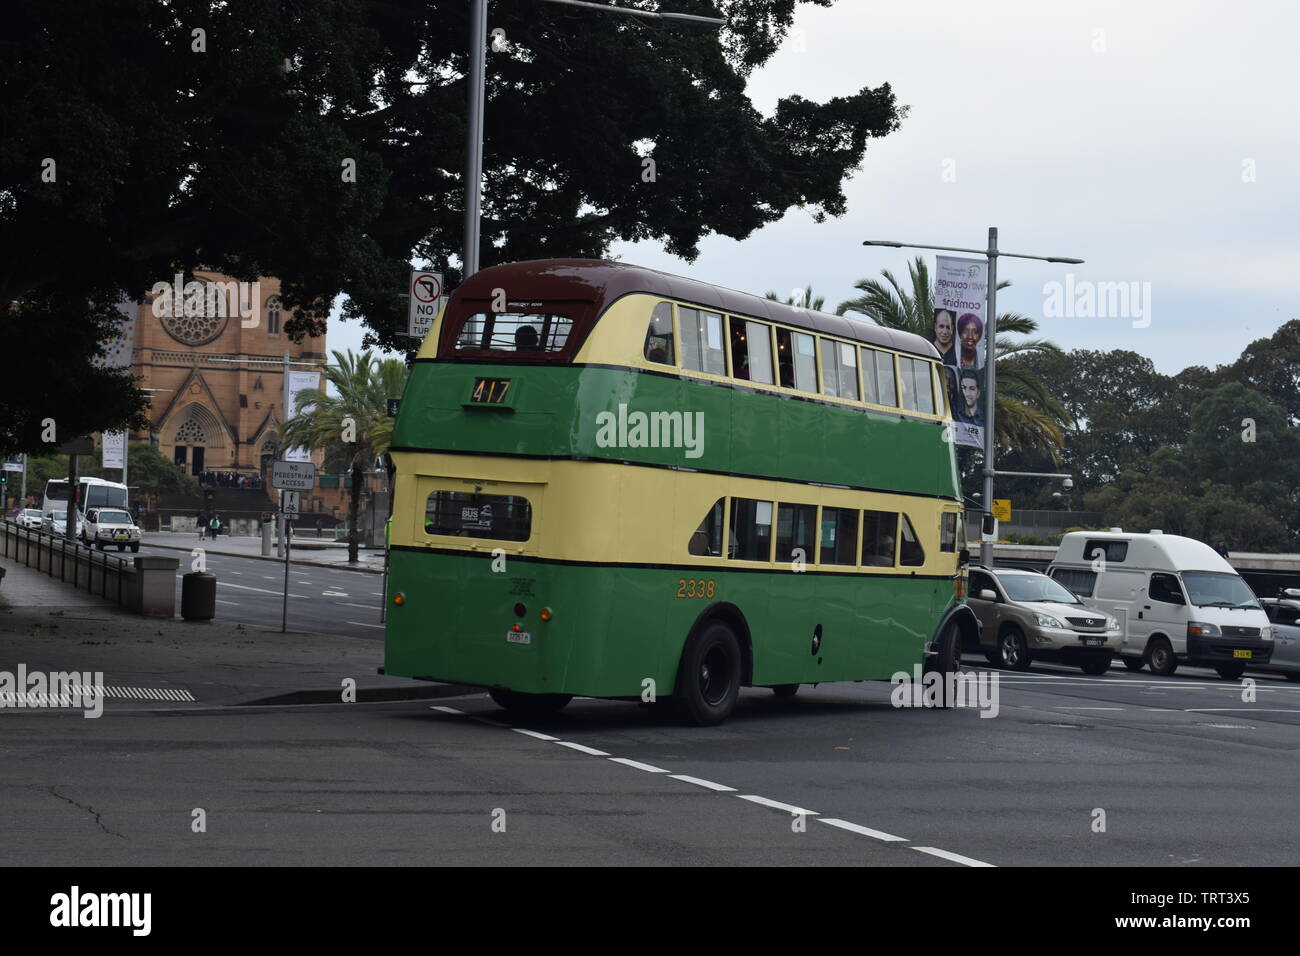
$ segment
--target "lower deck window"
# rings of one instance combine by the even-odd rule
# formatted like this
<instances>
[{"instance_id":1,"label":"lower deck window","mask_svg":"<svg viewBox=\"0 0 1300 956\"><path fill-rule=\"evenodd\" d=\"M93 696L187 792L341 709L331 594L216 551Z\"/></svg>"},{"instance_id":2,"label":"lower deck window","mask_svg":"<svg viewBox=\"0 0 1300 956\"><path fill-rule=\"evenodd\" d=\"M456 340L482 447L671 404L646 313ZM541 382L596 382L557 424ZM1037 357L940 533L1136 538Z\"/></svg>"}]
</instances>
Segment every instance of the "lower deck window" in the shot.
<instances>
[{"instance_id":1,"label":"lower deck window","mask_svg":"<svg viewBox=\"0 0 1300 956\"><path fill-rule=\"evenodd\" d=\"M731 557L740 560L768 562L771 558L773 502L739 498L733 498L731 506L731 536L734 540Z\"/></svg>"},{"instance_id":2,"label":"lower deck window","mask_svg":"<svg viewBox=\"0 0 1300 956\"><path fill-rule=\"evenodd\" d=\"M435 491L429 495L426 505L425 531L430 534L514 541L525 541L530 537L532 513L530 501L519 496L483 494L449 491Z\"/></svg>"},{"instance_id":3,"label":"lower deck window","mask_svg":"<svg viewBox=\"0 0 1300 956\"><path fill-rule=\"evenodd\" d=\"M817 508L813 505L789 504L783 503L778 506L778 520L776 561L781 562L798 560L811 561L815 549Z\"/></svg>"}]
</instances>

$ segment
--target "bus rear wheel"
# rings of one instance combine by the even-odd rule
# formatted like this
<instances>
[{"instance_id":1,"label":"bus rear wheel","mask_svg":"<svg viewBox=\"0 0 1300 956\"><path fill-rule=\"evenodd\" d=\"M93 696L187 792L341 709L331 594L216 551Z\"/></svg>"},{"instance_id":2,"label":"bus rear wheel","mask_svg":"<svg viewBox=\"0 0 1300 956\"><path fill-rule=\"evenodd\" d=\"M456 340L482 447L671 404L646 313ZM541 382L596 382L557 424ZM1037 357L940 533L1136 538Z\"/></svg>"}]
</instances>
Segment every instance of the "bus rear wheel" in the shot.
<instances>
[{"instance_id":1,"label":"bus rear wheel","mask_svg":"<svg viewBox=\"0 0 1300 956\"><path fill-rule=\"evenodd\" d=\"M496 704L512 714L522 717L541 717L559 713L572 699L572 695L558 694L538 694L519 692L501 688L494 688L489 691L489 695Z\"/></svg>"},{"instance_id":2,"label":"bus rear wheel","mask_svg":"<svg viewBox=\"0 0 1300 956\"><path fill-rule=\"evenodd\" d=\"M738 697L741 678L741 656L739 643L731 629L724 623L716 621L706 625L688 639L680 661L673 701L678 714L685 722L699 726L718 724L730 715Z\"/></svg>"}]
</instances>

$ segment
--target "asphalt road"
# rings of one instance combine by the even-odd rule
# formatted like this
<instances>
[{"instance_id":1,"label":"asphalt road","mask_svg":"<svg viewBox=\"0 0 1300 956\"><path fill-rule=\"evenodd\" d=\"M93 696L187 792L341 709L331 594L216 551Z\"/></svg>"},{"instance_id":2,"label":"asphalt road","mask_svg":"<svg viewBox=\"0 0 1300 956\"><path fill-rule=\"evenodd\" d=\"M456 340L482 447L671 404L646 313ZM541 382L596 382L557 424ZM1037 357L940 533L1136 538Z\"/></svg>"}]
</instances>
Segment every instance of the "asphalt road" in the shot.
<instances>
[{"instance_id":1,"label":"asphalt road","mask_svg":"<svg viewBox=\"0 0 1300 956\"><path fill-rule=\"evenodd\" d=\"M291 563L289 573L288 629L365 637L382 640L384 631L380 619L383 577L376 573ZM285 575L282 562L215 554L205 553L205 568L217 577L217 619L277 628L281 622ZM177 608L180 609L180 575L191 570L192 558L184 552L165 548L152 548L146 543L140 553L180 558L181 564L177 580Z\"/></svg>"},{"instance_id":2,"label":"asphalt road","mask_svg":"<svg viewBox=\"0 0 1300 956\"><path fill-rule=\"evenodd\" d=\"M1169 679L1119 671L1095 678L1048 665L1018 675L998 674L998 714L891 707L888 683L840 684L803 689L795 700L780 701L764 690L746 691L732 720L716 728L679 727L655 707L578 699L557 717L515 726L482 694L431 702L205 709L202 701L137 710L113 701L100 721L50 712L6 713L6 751L15 756L0 787L0 816L9 823L1 859L7 863L610 865L740 864L937 866L1014 865L1281 865L1294 863L1300 830L1294 811L1300 688L1277 679L1260 679L1253 702L1243 701L1243 685L1188 669ZM204 810L206 833L192 831L195 808Z\"/></svg>"}]
</instances>

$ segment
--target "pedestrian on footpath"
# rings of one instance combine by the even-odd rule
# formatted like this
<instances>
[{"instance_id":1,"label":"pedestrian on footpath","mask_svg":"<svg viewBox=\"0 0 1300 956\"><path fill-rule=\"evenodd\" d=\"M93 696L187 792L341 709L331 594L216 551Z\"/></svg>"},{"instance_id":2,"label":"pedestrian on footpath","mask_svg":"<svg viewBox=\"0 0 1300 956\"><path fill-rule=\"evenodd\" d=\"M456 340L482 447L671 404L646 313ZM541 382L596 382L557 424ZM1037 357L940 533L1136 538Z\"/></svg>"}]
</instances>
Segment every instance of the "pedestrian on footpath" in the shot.
<instances>
[{"instance_id":1,"label":"pedestrian on footpath","mask_svg":"<svg viewBox=\"0 0 1300 956\"><path fill-rule=\"evenodd\" d=\"M196 522L199 534L199 540L205 540L208 524L208 518L206 512L201 511L196 514Z\"/></svg>"},{"instance_id":2,"label":"pedestrian on footpath","mask_svg":"<svg viewBox=\"0 0 1300 956\"><path fill-rule=\"evenodd\" d=\"M214 514L209 526L211 531L212 538L214 541L217 539L221 529L221 521L218 514Z\"/></svg>"},{"instance_id":3,"label":"pedestrian on footpath","mask_svg":"<svg viewBox=\"0 0 1300 956\"><path fill-rule=\"evenodd\" d=\"M315 525L317 533L317 537L321 538L323 534L323 518L319 517L316 520Z\"/></svg>"}]
</instances>

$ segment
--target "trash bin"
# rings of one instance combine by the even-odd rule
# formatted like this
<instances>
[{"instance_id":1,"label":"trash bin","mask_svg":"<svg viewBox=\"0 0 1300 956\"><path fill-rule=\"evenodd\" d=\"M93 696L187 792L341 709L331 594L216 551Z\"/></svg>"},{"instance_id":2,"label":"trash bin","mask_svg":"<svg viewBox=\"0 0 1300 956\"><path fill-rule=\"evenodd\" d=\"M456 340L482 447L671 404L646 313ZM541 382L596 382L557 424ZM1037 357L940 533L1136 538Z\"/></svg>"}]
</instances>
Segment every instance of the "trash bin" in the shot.
<instances>
[{"instance_id":1,"label":"trash bin","mask_svg":"<svg viewBox=\"0 0 1300 956\"><path fill-rule=\"evenodd\" d=\"M215 615L216 576L207 572L191 572L182 576L181 615L184 620L212 620Z\"/></svg>"}]
</instances>

